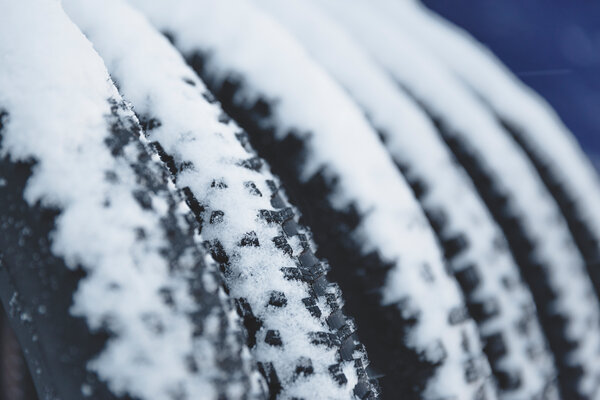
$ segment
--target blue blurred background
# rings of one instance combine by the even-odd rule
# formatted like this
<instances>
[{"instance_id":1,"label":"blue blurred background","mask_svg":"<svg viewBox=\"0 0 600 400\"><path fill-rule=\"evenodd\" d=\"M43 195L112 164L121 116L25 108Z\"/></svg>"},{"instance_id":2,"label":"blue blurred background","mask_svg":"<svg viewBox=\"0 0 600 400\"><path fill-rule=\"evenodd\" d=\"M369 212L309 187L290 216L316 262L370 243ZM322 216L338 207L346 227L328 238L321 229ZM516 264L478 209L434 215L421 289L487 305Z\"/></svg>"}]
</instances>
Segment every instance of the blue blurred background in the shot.
<instances>
[{"instance_id":1,"label":"blue blurred background","mask_svg":"<svg viewBox=\"0 0 600 400\"><path fill-rule=\"evenodd\" d=\"M596 166L600 169L600 1L500 0L422 0L426 5L446 18L465 29L488 47L523 81L543 96L557 111L565 123L574 133Z\"/></svg>"}]
</instances>

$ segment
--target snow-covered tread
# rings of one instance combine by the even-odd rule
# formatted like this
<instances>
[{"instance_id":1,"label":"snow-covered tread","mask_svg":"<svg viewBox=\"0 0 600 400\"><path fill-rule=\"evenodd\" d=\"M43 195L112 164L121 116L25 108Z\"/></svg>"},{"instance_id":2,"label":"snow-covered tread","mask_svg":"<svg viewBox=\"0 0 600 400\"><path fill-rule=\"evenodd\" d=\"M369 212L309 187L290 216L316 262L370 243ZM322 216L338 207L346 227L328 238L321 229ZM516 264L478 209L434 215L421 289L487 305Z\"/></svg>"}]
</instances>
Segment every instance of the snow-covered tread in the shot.
<instances>
[{"instance_id":1,"label":"snow-covered tread","mask_svg":"<svg viewBox=\"0 0 600 400\"><path fill-rule=\"evenodd\" d=\"M539 130L528 130L525 124L515 118L515 122L510 122L512 117L508 116L501 119L502 124L505 129L515 140L529 157L536 170L557 203L568 225L575 242L586 263L587 271L594 286L596 295L600 300L600 213L598 213L598 204L600 204L600 185L597 174L593 166L579 147L573 137L565 137L571 133L565 131L559 132L549 129L543 132L550 132L547 137L541 139ZM561 122L556 121L556 126Z\"/></svg>"},{"instance_id":2,"label":"snow-covered tread","mask_svg":"<svg viewBox=\"0 0 600 400\"><path fill-rule=\"evenodd\" d=\"M165 31L223 101L224 106L249 132L252 140L295 192L293 198L303 200L299 205L314 232L320 250L332 263L332 275L343 287L350 312L357 318L360 336L367 346L373 368L385 374L381 380L383 397L394 398L400 395L407 399L457 397L462 399L491 398L489 367L481 349L475 326L468 316L457 285L445 270L433 233L412 194L361 113L334 82L310 59L285 31L249 3L236 1L167 3L135 1L136 5L146 13L159 29ZM425 293L436 293L435 300Z\"/></svg>"},{"instance_id":3,"label":"snow-covered tread","mask_svg":"<svg viewBox=\"0 0 600 400\"><path fill-rule=\"evenodd\" d=\"M562 394L566 398L573 399L594 397L598 392L600 365L597 361L600 349L599 308L582 258L576 248L560 211L524 153L506 134L486 108L424 49L417 46L378 10L362 0L321 0L319 4L331 11L331 16L340 21L383 67L421 103L436 123L442 136L472 179L480 195L503 230L524 278L531 290L537 305L543 328L556 360Z\"/></svg>"},{"instance_id":4,"label":"snow-covered tread","mask_svg":"<svg viewBox=\"0 0 600 400\"><path fill-rule=\"evenodd\" d=\"M444 20L415 1L377 0L377 4L404 29L412 34L414 38L430 48L440 60L450 68L474 91L481 96L521 147L526 151L544 182L554 197L567 221L576 243L586 262L589 274L595 286L596 294L600 297L600 203L600 185L597 173L571 134L548 104L537 94L518 80L511 72L498 61L492 53L473 39L468 33Z\"/></svg>"},{"instance_id":5,"label":"snow-covered tread","mask_svg":"<svg viewBox=\"0 0 600 400\"><path fill-rule=\"evenodd\" d=\"M439 137L427 117L396 85L343 30L340 26L305 0L256 0L259 4L279 19L306 47L314 58L322 64L353 96L382 136L387 148L404 173L435 231L447 259L465 294L470 313L478 323L480 335L503 399L543 399L557 398L556 375L553 360L541 331L533 298L522 278L504 237L469 180ZM495 305L492 314L484 311L491 303Z\"/></svg>"},{"instance_id":6,"label":"snow-covered tread","mask_svg":"<svg viewBox=\"0 0 600 400\"><path fill-rule=\"evenodd\" d=\"M378 393L365 372L368 361L363 346L359 343L354 322L343 314L340 288L326 280L327 264L315 256L310 233L300 225L278 182L265 164L249 146L245 133L225 116L203 84L165 37L157 31L135 10L118 0L100 0L83 2L67 0L62 2L71 17L88 36L103 59L125 98L130 101L146 127L146 134L170 169L200 224L203 236L224 273L229 295L234 299L247 331L248 344L269 387L269 398L296 399L374 399Z\"/></svg>"},{"instance_id":7,"label":"snow-covered tread","mask_svg":"<svg viewBox=\"0 0 600 400\"><path fill-rule=\"evenodd\" d=\"M225 297L214 262L209 264L190 211L169 182L168 173L141 140L137 121L114 87L103 64L86 39L54 0L31 0L20 2L3 1L0 28L0 112L1 116L0 191L0 296L24 351L41 399L115 399L119 398L154 399L228 399L253 398L256 392L250 382L250 364L244 362L240 324L231 303Z\"/></svg>"}]
</instances>

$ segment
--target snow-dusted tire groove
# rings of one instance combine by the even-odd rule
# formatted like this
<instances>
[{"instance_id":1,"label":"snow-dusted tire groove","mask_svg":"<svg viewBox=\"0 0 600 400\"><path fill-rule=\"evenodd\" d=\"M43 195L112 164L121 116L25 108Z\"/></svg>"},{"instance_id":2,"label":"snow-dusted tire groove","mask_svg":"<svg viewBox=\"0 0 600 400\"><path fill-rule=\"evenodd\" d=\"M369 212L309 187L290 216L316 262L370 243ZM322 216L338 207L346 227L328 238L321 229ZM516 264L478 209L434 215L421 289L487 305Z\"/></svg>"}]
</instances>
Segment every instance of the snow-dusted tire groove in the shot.
<instances>
[{"instance_id":1,"label":"snow-dusted tire groove","mask_svg":"<svg viewBox=\"0 0 600 400\"><path fill-rule=\"evenodd\" d=\"M427 217L435 231L454 274L465 295L468 309L472 318L478 323L482 342L496 379L501 398L558 399L558 391L553 357L542 333L536 307L529 289L522 280L521 274L513 269L514 262L505 238L493 230L491 237L484 237L482 226L472 232L460 223L469 220L455 220L452 208L431 198L436 196L435 184L437 180L430 181L426 175L421 175L415 165L408 162L399 165L415 193L421 201ZM479 214L479 205L463 198L462 206L471 206L473 221L480 221L481 216L487 218L487 212ZM475 247L481 239L486 239L485 258L476 255L472 252L481 251L481 247ZM491 275L489 268L498 268Z\"/></svg>"},{"instance_id":2,"label":"snow-dusted tire groove","mask_svg":"<svg viewBox=\"0 0 600 400\"><path fill-rule=\"evenodd\" d=\"M38 206L30 207L23 199L23 193L27 181L31 175L32 162L13 163L4 157L0 163L2 170L2 199L0 221L2 228L0 243L3 249L0 257L0 293L14 330L26 355L30 371L34 371L37 390L41 398L60 395L70 398L80 398L82 385L92 388L94 393L107 399L114 398L92 373L85 371L85 365L103 345L105 339L100 335L91 335L84 321L69 316L70 296L75 288L82 272L69 270L61 259L52 255L48 238L54 226L55 211ZM59 362L61 354L69 354L68 362ZM57 294L58 281L63 295ZM44 331L40 337L37 331Z\"/></svg>"},{"instance_id":3,"label":"snow-dusted tire groove","mask_svg":"<svg viewBox=\"0 0 600 400\"><path fill-rule=\"evenodd\" d=\"M169 3L135 1L136 6L145 12L160 30L165 31L221 100L225 109L249 132L251 141L283 179L313 230L320 251L332 263L332 275L342 285L351 314L357 318L360 338L365 342L374 370L386 374L382 379L382 394L392 399L400 393L407 399L457 397L462 399L495 398L490 389L489 366L482 352L474 323L468 316L457 285L445 269L432 232L409 189L360 111L283 30L247 2L183 2L174 7ZM294 79L294 70L303 72L301 82ZM164 7L168 7L173 17L165 17ZM433 301L427 294L434 291L438 297Z\"/></svg>"},{"instance_id":4,"label":"snow-dusted tire groove","mask_svg":"<svg viewBox=\"0 0 600 400\"><path fill-rule=\"evenodd\" d=\"M510 202L510 193L501 190L492 173L486 170L483 157L468 150L469 146L450 136L445 138L449 146L472 178L481 196L488 205L490 211L504 231L515 258L521 267L523 276L528 284L538 305L539 317L544 328L557 363L563 394L566 398L589 398L581 393L580 385L585 373L582 365L570 360L573 349L581 346L581 339L569 339L571 313L567 311L561 311L560 302L560 289L553 281L551 273L536 254L536 244L521 222L522 214L513 211ZM585 318L592 333L596 331L596 318L593 314ZM590 302L591 293L587 293L585 302Z\"/></svg>"},{"instance_id":5,"label":"snow-dusted tire groove","mask_svg":"<svg viewBox=\"0 0 600 400\"><path fill-rule=\"evenodd\" d=\"M379 64L422 105L439 127L439 131L469 175L488 208L503 230L524 277L534 296L544 331L556 360L560 387L563 396L570 399L589 398L598 395L600 368L597 360L600 347L600 309L583 260L574 243L562 214L526 155L506 133L486 107L429 53L408 37L381 13L363 0L319 0L332 17L341 22L368 51Z\"/></svg>"},{"instance_id":6,"label":"snow-dusted tire groove","mask_svg":"<svg viewBox=\"0 0 600 400\"><path fill-rule=\"evenodd\" d=\"M0 29L0 107L2 111L0 159L0 272L1 298L23 348L41 399L71 399L92 398L183 399L200 398L229 399L254 398L256 393L250 382L251 370L242 352L241 330L231 303L225 298L215 266L194 233L197 227L190 211L176 193L166 170L149 151L133 113L120 97L92 46L63 12L58 1L34 0L25 2L3 2Z\"/></svg>"},{"instance_id":7,"label":"snow-dusted tire groove","mask_svg":"<svg viewBox=\"0 0 600 400\"><path fill-rule=\"evenodd\" d=\"M298 224L295 214L277 180L249 145L246 134L230 121L177 51L132 8L117 0L85 2L63 1L66 10L91 40L119 85L120 91L140 116L148 138L170 170L200 224L203 237L224 275L229 294L235 301L247 333L248 344L268 385L269 398L320 399L375 399L378 393L366 374L367 355L357 336L355 322L343 314L341 293L338 286L326 280L327 264L315 256L310 232ZM115 20L128 25L126 32ZM114 47L118 40L125 46Z\"/></svg>"},{"instance_id":8,"label":"snow-dusted tire groove","mask_svg":"<svg viewBox=\"0 0 600 400\"><path fill-rule=\"evenodd\" d=\"M343 30L340 26L305 0L281 2L277 0L255 0L280 20L306 47L309 51L352 95L381 134L388 149L409 183L434 229L448 261L465 294L470 313L478 323L480 335L498 385L501 399L549 398L558 396L556 384L556 371L538 320L536 307L528 288L523 282L505 239L462 169L457 164L425 114L397 88L395 84ZM495 305L494 314L486 314L482 311L491 304Z\"/></svg>"},{"instance_id":9,"label":"snow-dusted tire groove","mask_svg":"<svg viewBox=\"0 0 600 400\"><path fill-rule=\"evenodd\" d=\"M591 165L586 165L590 162L585 159L585 155L574 152L579 157L562 159L553 154L551 158L545 153L545 149L538 144L534 144L524 131L506 120L499 119L503 126L527 154L535 167L539 175L559 206L572 234L573 238L586 263L588 273L594 285L596 295L600 300L600 216L595 215L596 204L592 206L590 211L590 204L600 200L600 196L597 179L589 179ZM580 165L582 170L566 173L561 169L563 165L574 165ZM582 175L587 184L584 190L573 186L572 182L580 180ZM564 148L571 150L570 142Z\"/></svg>"},{"instance_id":10,"label":"snow-dusted tire groove","mask_svg":"<svg viewBox=\"0 0 600 400\"><path fill-rule=\"evenodd\" d=\"M382 8L387 16L410 34L414 40L431 49L440 62L445 64L472 90L479 95L486 104L496 115L506 129L529 156L541 177L560 207L580 251L584 256L589 274L594 284L597 296L600 297L600 213L597 206L600 201L600 183L596 172L571 133L564 125L556 114L542 98L521 82L486 48L475 40L466 32L435 14L416 1L377 0L373 3Z\"/></svg>"},{"instance_id":11,"label":"snow-dusted tire groove","mask_svg":"<svg viewBox=\"0 0 600 400\"><path fill-rule=\"evenodd\" d=\"M247 343L258 362L258 369L266 381L271 399L284 398L293 393L295 399L323 398L336 397L345 392L341 398L351 398L353 394L362 399L377 399L377 385L367 374L368 359L365 348L359 342L354 321L343 314L343 301L339 287L327 281L328 264L316 257L310 234L299 222L276 178L264 169L260 157L252 158L254 150L246 146L249 158L238 160L237 168L244 168L249 164L256 174L253 179L244 181L237 187L215 175L212 180L223 196L240 195L238 189L244 188L249 195L267 199L270 205L263 208L256 204L252 210L257 218L254 228L238 237L239 241L233 245L222 245L229 239L227 230L214 229L211 225L222 224L225 216L236 215L231 208L216 201L210 206L200 203L188 186L183 187L187 201L199 221L205 237L210 238L206 243L214 259L218 262L228 284L228 294L233 296L247 334ZM182 165L194 169L194 163L187 159L178 160L163 150L159 142L152 142L158 148L163 160L170 164L177 177ZM276 268L265 268L274 258L280 260ZM248 140L244 132L239 132L240 145ZM268 235L258 235L265 225L270 228ZM298 331L308 330L304 337L299 337ZM320 357L325 353L333 353L334 357ZM280 274L286 283L274 278ZM263 285L257 285L256 279L260 279ZM230 186L239 193L231 193ZM238 212L242 207L237 203Z\"/></svg>"},{"instance_id":12,"label":"snow-dusted tire groove","mask_svg":"<svg viewBox=\"0 0 600 400\"><path fill-rule=\"evenodd\" d=\"M427 387L427 381L433 378L437 369L445 363L445 350L441 341L428 348L416 349L410 345L410 335L419 328L421 311L419 303L432 300L408 295L395 303L384 306L381 290L389 279L390 270L398 268L395 263L384 260L376 250L366 254L360 250L360 240L351 238L367 215L358 211L356 205L351 203L340 210L333 205L331 200L340 189L338 182L341 176L325 168L314 174L306 181L298 180L306 151L305 144L290 132L285 140L279 141L272 136L275 127L264 128L270 114L263 112L274 104L264 99L257 100L262 110L258 119L254 107L247 109L234 103L232 96L243 91L241 84L226 79L222 90L214 89L226 110L254 136L252 142L262 155L269 160L289 187L304 214L306 224L311 226L322 254L335 266L343 266L332 270L331 275L349 295L346 300L350 312L355 315L361 328L360 333L368 347L369 354L374 361L375 375L381 369L383 389L393 398L393 393L404 393L407 399L423 397ZM473 330L465 331L463 351L470 354L461 366L466 385L470 385L487 377L487 364L480 352L478 340L471 343ZM444 330L460 325L469 320L466 310L459 306L450 311L445 322L449 325ZM428 264L422 264L422 278L425 282L449 278L444 276L429 276ZM473 399L487 399L486 390L483 385ZM431 363L430 358L438 360Z\"/></svg>"}]
</instances>

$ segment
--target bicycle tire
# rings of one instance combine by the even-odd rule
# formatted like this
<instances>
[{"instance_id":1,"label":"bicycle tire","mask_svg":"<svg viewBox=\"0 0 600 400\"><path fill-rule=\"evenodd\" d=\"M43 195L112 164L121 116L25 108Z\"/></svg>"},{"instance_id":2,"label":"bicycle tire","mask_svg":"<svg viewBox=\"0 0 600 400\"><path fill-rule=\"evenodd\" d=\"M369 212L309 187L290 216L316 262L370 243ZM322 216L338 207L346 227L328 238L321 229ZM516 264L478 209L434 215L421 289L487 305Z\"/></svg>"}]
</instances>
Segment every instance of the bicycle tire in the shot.
<instances>
[{"instance_id":1,"label":"bicycle tire","mask_svg":"<svg viewBox=\"0 0 600 400\"><path fill-rule=\"evenodd\" d=\"M37 0L30 2L4 2L2 9L6 23L0 27L3 62L0 68L0 93L2 152L1 162L2 190L0 213L1 242L0 296L22 347L41 399L78 399L88 397L107 399L179 399L191 396L234 398L253 398L252 370L242 353L241 332L231 305L224 295L215 268L195 235L192 215L172 187L167 173L140 137L140 127L130 109L122 101L102 63L91 46L54 1Z\"/></svg>"},{"instance_id":2,"label":"bicycle tire","mask_svg":"<svg viewBox=\"0 0 600 400\"><path fill-rule=\"evenodd\" d=\"M305 1L288 1L284 4L274 0L256 1L285 25L306 48L316 60L330 72L356 101L379 133L390 154L406 178L432 225L445 256L465 296L470 313L478 324L481 340L495 376L500 398L511 399L557 398L556 372L553 366L553 359L541 330L534 301L522 278L502 233L478 195L468 177L446 147L428 118L369 57L343 29L316 7ZM495 314L487 314L482 312L488 304L496 304Z\"/></svg>"},{"instance_id":3,"label":"bicycle tire","mask_svg":"<svg viewBox=\"0 0 600 400\"><path fill-rule=\"evenodd\" d=\"M245 325L250 349L268 385L270 398L322 399L347 398L373 399L377 397L376 387L370 382L365 369L368 364L367 354L358 340L355 323L342 313L343 302L339 288L326 279L327 263L315 257L310 231L298 224L295 213L277 179L249 145L244 134L224 113L203 84L167 40L138 13L122 1L101 1L92 2L63 1L67 12L89 37L119 84L121 93L131 102L143 122L147 136L167 164L199 223L203 237L223 272L229 295L234 299ZM125 46L113 46L118 40ZM127 32L121 28L127 23Z\"/></svg>"},{"instance_id":4,"label":"bicycle tire","mask_svg":"<svg viewBox=\"0 0 600 400\"><path fill-rule=\"evenodd\" d=\"M560 390L564 397L575 399L593 397L598 390L598 366L595 360L599 346L598 324L600 320L600 310L583 259L575 247L563 216L523 151L509 138L489 112L448 72L427 51L411 41L405 34L386 19L381 11L367 6L361 1L338 2L325 0L320 2L336 17L371 54L420 105L436 125L440 135L470 176L479 194L502 229L534 297L545 334L556 360ZM403 59L411 59L411 65L403 64ZM387 47L392 37L394 48Z\"/></svg>"},{"instance_id":5,"label":"bicycle tire","mask_svg":"<svg viewBox=\"0 0 600 400\"><path fill-rule=\"evenodd\" d=\"M186 3L176 10L169 6L172 18L164 18L165 4L133 2L160 30L164 30L222 103L225 110L249 133L251 141L281 178L312 228L319 250L332 264L331 273L347 295L348 310L357 318L360 334L367 347L374 369L382 368L387 376L380 379L383 396L403 395L407 398L419 398L428 388L431 397L460 393L466 397L485 396L489 391L489 367L482 353L473 323L466 314L456 285L444 269L438 249L429 226L406 185L361 115L343 93L317 66L313 64L284 31L248 3ZM391 269L399 275L412 268L400 269L394 261L384 260L376 253L386 246L377 240L384 225L357 240L357 226L375 219L366 215L365 197L373 204L381 204L381 197L390 192L410 217L395 219L405 233L409 224L419 232L405 235L420 238L419 246L428 246L430 260L411 261L416 280L411 281L412 287L391 286L408 297L416 291L415 286L428 285L418 271L423 262L431 260L430 272L444 289L440 291L447 301L429 302L415 295L403 304L399 295L382 308L378 292ZM345 183L362 175L340 169L340 160L327 155L326 149L359 140L365 151L371 150L377 155L368 159L377 161L377 174L394 177L385 182L394 189L380 185L372 192L350 187ZM324 110L313 106L295 118L280 112L283 103L287 110L309 106L315 99L336 104L336 109L353 122L344 126L353 128L344 132L353 136L342 142L318 123L339 122ZM440 342L432 341L428 360L423 347L408 345L405 335L410 331L436 337ZM289 72L283 65L303 70L302 89L277 85ZM446 326L442 336L424 328L419 330L420 324L432 320ZM423 315L417 320L414 314L402 319L401 312L412 314L406 305L411 300ZM459 345L464 332L469 349L465 350ZM353 164L368 157L352 153ZM358 278L356 273L362 263L365 279ZM360 253L366 246L364 240L371 245L371 252ZM235 52L229 51L232 42L241 47ZM318 145L310 140L318 138L324 139ZM449 354L444 360L436 350ZM337 204L331 200L334 191L338 198ZM446 343L448 348L434 347L439 343ZM453 310L451 321L457 325L448 324L449 314ZM407 251L406 244L393 241ZM252 60L240 57L252 53ZM367 207L375 214L379 207ZM309 139L303 132L314 131ZM401 255L409 258L414 255L408 252ZM373 294L365 295L368 285ZM248 29L239 31L240 23ZM271 76L277 76L278 80L267 80ZM396 235L387 230L384 235ZM431 312L431 308L444 311Z\"/></svg>"}]
</instances>

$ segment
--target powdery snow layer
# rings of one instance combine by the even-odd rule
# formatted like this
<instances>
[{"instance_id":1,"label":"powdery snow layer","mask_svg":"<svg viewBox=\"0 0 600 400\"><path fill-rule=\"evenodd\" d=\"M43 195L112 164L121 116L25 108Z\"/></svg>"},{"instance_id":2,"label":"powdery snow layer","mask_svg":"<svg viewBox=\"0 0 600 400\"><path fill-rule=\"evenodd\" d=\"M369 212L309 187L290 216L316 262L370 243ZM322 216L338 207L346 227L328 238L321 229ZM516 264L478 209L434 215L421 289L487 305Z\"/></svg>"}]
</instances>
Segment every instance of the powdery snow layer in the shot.
<instances>
[{"instance_id":1,"label":"powdery snow layer","mask_svg":"<svg viewBox=\"0 0 600 400\"><path fill-rule=\"evenodd\" d=\"M49 0L33 0L26 2L3 1L0 28L0 108L5 111L1 155L14 163L26 161L36 163L22 195L29 205L59 210L51 236L51 251L55 257L62 258L69 268L82 268L85 273L73 295L71 313L85 320L90 330L106 332L110 337L97 356L86 365L105 382L115 395L127 395L141 399L244 398L252 396L247 372L243 368L237 320L221 293L219 281L193 234L189 211L168 186L165 170L151 157L138 137L140 130L136 120L115 89L100 58L89 43L62 11L58 2ZM97 396L89 387L82 387L81 396Z\"/></svg>"},{"instance_id":2,"label":"powdery snow layer","mask_svg":"<svg viewBox=\"0 0 600 400\"><path fill-rule=\"evenodd\" d=\"M534 294L550 344L559 364L559 376L564 394L567 398L590 397L596 395L600 365L597 360L600 346L598 305L593 295L593 288L585 270L584 262L576 248L562 214L524 153L501 128L488 110L433 57L404 34L380 12L363 0L322 0L319 4L329 11L331 16L341 22L384 68L424 106L435 120L443 137L452 148L471 176L494 216L503 227L513 251Z\"/></svg>"},{"instance_id":3,"label":"powdery snow layer","mask_svg":"<svg viewBox=\"0 0 600 400\"><path fill-rule=\"evenodd\" d=\"M573 136L562 123L554 111L534 92L519 81L483 46L479 44L464 31L439 17L415 1L378 0L372 3L378 5L395 24L411 34L412 39L429 48L436 57L482 98L534 161L539 173L554 196L566 218L578 246L586 259L588 271L594 282L597 295L600 291L600 210L597 205L600 201L600 186L595 169L586 157Z\"/></svg>"},{"instance_id":4,"label":"powdery snow layer","mask_svg":"<svg viewBox=\"0 0 600 400\"><path fill-rule=\"evenodd\" d=\"M317 214L322 223L315 228L317 241L333 263L332 274L353 290L347 298L351 311L359 311L357 318L376 370L378 357L383 353L395 354L407 344L406 357L414 357L412 364L396 358L397 368L384 365L383 391L388 383L406 390L408 398L418 397L423 390L426 398L453 396L468 399L489 390L487 363L482 355L474 324L466 315L457 286L446 272L432 232L409 189L360 111L343 92L307 55L283 29L247 2L230 0L217 2L155 2L133 1L161 31L167 32L181 52L187 56L243 126L250 129L253 140L299 194L310 196L302 211ZM369 304L362 283L381 278L383 286L370 291L380 293L381 305ZM324 239L323 231L344 227L327 223L339 216L349 229ZM368 312L368 318L389 319L389 323L374 327L360 322ZM388 340L384 347L370 336L369 329L377 329L382 341ZM349 264L337 263L346 251L357 256L343 258ZM348 278L359 273L368 273L361 280ZM371 260L376 270L368 270L366 260ZM419 375L420 381L406 381ZM413 320L413 326L407 326L406 320Z\"/></svg>"},{"instance_id":5,"label":"powdery snow layer","mask_svg":"<svg viewBox=\"0 0 600 400\"><path fill-rule=\"evenodd\" d=\"M480 334L484 343L504 399L547 398L557 396L553 363L539 325L536 308L528 288L524 284L504 237L466 175L456 163L425 114L397 88L396 84L338 24L313 5L303 0L255 0L258 4L277 18L302 42L313 57L335 77L358 103L380 133L394 160L404 172L436 231L447 258L467 297L471 312L478 321ZM483 315L482 310L491 303L495 308L494 315ZM505 348L505 352L497 352L497 346Z\"/></svg>"},{"instance_id":6,"label":"powdery snow layer","mask_svg":"<svg viewBox=\"0 0 600 400\"><path fill-rule=\"evenodd\" d=\"M233 122L229 122L204 85L168 41L131 7L117 0L78 1L62 1L68 13L92 41L119 86L120 91L144 122L148 139L159 148L201 223L202 234L223 269L230 297L235 299L247 330L251 351L268 383L271 398L333 399L375 398L376 394L366 375L366 355L356 340L354 324L340 312L341 300L338 287L327 283L324 275L326 266L313 255L308 232L296 224L294 216L276 179L245 142L244 133Z\"/></svg>"}]
</instances>

